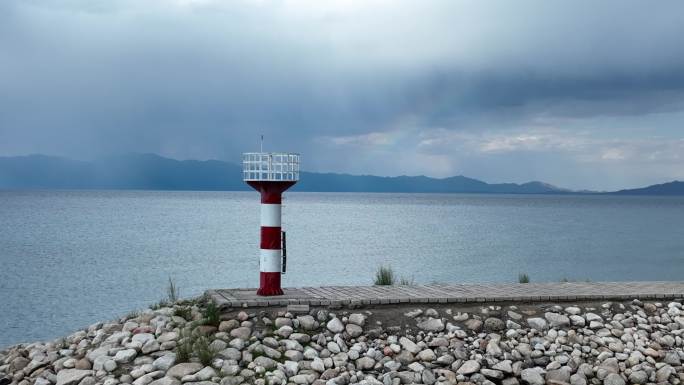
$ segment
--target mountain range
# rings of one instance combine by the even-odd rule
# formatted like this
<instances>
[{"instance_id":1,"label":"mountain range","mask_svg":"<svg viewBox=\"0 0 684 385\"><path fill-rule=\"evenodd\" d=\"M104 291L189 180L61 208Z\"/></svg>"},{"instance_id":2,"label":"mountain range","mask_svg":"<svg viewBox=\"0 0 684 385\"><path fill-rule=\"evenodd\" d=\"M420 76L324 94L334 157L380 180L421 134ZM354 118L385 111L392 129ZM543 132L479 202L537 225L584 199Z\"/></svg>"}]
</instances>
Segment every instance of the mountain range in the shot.
<instances>
[{"instance_id":1,"label":"mountain range","mask_svg":"<svg viewBox=\"0 0 684 385\"><path fill-rule=\"evenodd\" d=\"M237 191L250 189L242 180L242 170L240 165L223 161L211 160L206 161L186 160L181 161L150 154L127 154L118 156L106 157L91 161L81 161L60 157L37 155L10 157L0 157L0 189L112 189ZM463 176L456 176L445 178L434 178L423 176L409 176L387 177L330 173L300 172L300 182L293 187L292 191L338 192L387 192L442 193L573 194L592 194L586 191L578 192L535 181L521 184L509 183L498 183L492 184ZM639 189L615 191L605 194L634 195L684 195L684 182L673 182Z\"/></svg>"}]
</instances>

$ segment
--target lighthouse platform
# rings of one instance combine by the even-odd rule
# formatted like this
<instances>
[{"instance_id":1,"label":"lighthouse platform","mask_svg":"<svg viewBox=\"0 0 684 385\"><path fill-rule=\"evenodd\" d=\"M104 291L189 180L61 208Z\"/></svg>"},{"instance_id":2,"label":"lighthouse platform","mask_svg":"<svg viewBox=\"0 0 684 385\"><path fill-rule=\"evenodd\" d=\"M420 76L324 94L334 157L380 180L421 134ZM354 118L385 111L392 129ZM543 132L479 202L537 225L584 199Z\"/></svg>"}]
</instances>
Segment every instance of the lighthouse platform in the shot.
<instances>
[{"instance_id":1,"label":"lighthouse platform","mask_svg":"<svg viewBox=\"0 0 684 385\"><path fill-rule=\"evenodd\" d=\"M283 307L293 305L303 305L334 308L376 305L442 303L540 302L556 301L629 300L635 299L648 300L684 298L684 282L563 282L563 283L489 284L453 284L374 286L338 286L316 287L284 288L284 296L261 297L255 294L256 290L252 288L207 290L206 295L221 309L261 307Z\"/></svg>"}]
</instances>

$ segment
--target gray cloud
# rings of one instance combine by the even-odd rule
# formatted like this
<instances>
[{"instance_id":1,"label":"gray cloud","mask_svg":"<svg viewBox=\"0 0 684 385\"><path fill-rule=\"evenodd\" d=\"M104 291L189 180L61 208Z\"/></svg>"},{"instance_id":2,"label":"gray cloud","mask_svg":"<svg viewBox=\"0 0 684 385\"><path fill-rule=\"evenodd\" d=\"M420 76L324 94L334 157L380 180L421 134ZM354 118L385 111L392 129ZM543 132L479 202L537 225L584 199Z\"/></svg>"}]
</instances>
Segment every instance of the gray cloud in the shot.
<instances>
[{"instance_id":1,"label":"gray cloud","mask_svg":"<svg viewBox=\"0 0 684 385\"><path fill-rule=\"evenodd\" d=\"M645 163L654 139L663 147L684 137L680 125L684 99L684 11L682 2L610 1L530 1L485 3L473 1L340 1L318 2L264 0L225 2L206 0L107 1L101 0L23 1L11 0L0 3L0 154L45 153L85 158L126 151L153 152L179 158L217 158L235 160L240 152L255 148L259 132L267 135L267 147L303 152L309 169L387 174L425 174L442 176L457 173L497 180L541 179L572 187L610 188L676 177L684 161L672 156ZM535 136L544 128L561 137L581 137L574 147L544 148L516 145L516 137ZM603 159L600 152L619 141L632 143L629 158ZM481 142L495 138L510 145L507 151L482 151ZM425 146L426 140L444 144L440 146ZM599 171L595 174L582 171L584 167Z\"/></svg>"}]
</instances>

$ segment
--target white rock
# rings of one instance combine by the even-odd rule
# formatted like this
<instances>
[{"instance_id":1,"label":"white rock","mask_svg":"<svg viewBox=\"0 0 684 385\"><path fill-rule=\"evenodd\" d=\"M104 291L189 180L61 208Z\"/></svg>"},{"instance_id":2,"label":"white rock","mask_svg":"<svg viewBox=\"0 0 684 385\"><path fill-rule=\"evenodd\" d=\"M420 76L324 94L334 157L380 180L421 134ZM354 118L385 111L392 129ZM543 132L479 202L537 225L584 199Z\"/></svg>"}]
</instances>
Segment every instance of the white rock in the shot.
<instances>
[{"instance_id":1,"label":"white rock","mask_svg":"<svg viewBox=\"0 0 684 385\"><path fill-rule=\"evenodd\" d=\"M130 362L136 357L137 353L138 352L134 349L125 349L117 352L115 356L114 355L114 360L118 363L126 363Z\"/></svg>"},{"instance_id":2,"label":"white rock","mask_svg":"<svg viewBox=\"0 0 684 385\"><path fill-rule=\"evenodd\" d=\"M310 330L308 331L315 330L318 326L318 322L310 315L306 315L302 316L298 316L297 319L299 321L300 327L304 330Z\"/></svg>"},{"instance_id":3,"label":"white rock","mask_svg":"<svg viewBox=\"0 0 684 385\"><path fill-rule=\"evenodd\" d=\"M205 367L201 363L180 363L170 368L165 375L179 379L187 375L196 373Z\"/></svg>"},{"instance_id":4,"label":"white rock","mask_svg":"<svg viewBox=\"0 0 684 385\"><path fill-rule=\"evenodd\" d=\"M365 315L358 313L354 313L349 316L348 323L349 321L349 323L363 327L365 324L366 319Z\"/></svg>"},{"instance_id":5,"label":"white rock","mask_svg":"<svg viewBox=\"0 0 684 385\"><path fill-rule=\"evenodd\" d=\"M135 334L131 339L132 342L139 343L140 345L144 345L147 341L156 339L154 335L150 333L138 333L140 334Z\"/></svg>"},{"instance_id":6,"label":"white rock","mask_svg":"<svg viewBox=\"0 0 684 385\"><path fill-rule=\"evenodd\" d=\"M468 375L476 372L480 370L480 363L474 360L469 360L467 361L466 361L458 368L457 373L459 374Z\"/></svg>"},{"instance_id":7,"label":"white rock","mask_svg":"<svg viewBox=\"0 0 684 385\"><path fill-rule=\"evenodd\" d=\"M436 332L443 331L445 327L444 323L443 322L440 318L429 318L417 324L417 326L422 330Z\"/></svg>"},{"instance_id":8,"label":"white rock","mask_svg":"<svg viewBox=\"0 0 684 385\"><path fill-rule=\"evenodd\" d=\"M530 327L540 331L546 330L548 328L547 323L544 319L540 318L530 318L526 321Z\"/></svg>"},{"instance_id":9,"label":"white rock","mask_svg":"<svg viewBox=\"0 0 684 385\"><path fill-rule=\"evenodd\" d=\"M403 349L404 349L414 354L418 353L421 349L421 348L417 346L414 342L407 338L403 336L399 339L399 342Z\"/></svg>"},{"instance_id":10,"label":"white rock","mask_svg":"<svg viewBox=\"0 0 684 385\"><path fill-rule=\"evenodd\" d=\"M178 379L171 377L166 376L151 382L149 385L180 385L181 383Z\"/></svg>"},{"instance_id":11,"label":"white rock","mask_svg":"<svg viewBox=\"0 0 684 385\"><path fill-rule=\"evenodd\" d=\"M550 312L546 312L545 315L546 320L548 321L551 327L560 327L569 326L570 324L570 319L565 315L557 313Z\"/></svg>"},{"instance_id":12,"label":"white rock","mask_svg":"<svg viewBox=\"0 0 684 385\"><path fill-rule=\"evenodd\" d=\"M356 368L360 370L368 370L373 368L375 364L375 360L373 358L367 357L363 357L356 360Z\"/></svg>"},{"instance_id":13,"label":"white rock","mask_svg":"<svg viewBox=\"0 0 684 385\"><path fill-rule=\"evenodd\" d=\"M603 385L625 385L625 382L623 378L618 374L614 373L609 373L603 381Z\"/></svg>"},{"instance_id":14,"label":"white rock","mask_svg":"<svg viewBox=\"0 0 684 385\"><path fill-rule=\"evenodd\" d=\"M265 356L260 356L256 358L253 361L255 365L260 366L268 370L274 369L277 365L277 362L272 359Z\"/></svg>"},{"instance_id":15,"label":"white rock","mask_svg":"<svg viewBox=\"0 0 684 385\"><path fill-rule=\"evenodd\" d=\"M153 362L153 366L158 370L165 371L165 372L169 370L170 367L174 365L176 358L176 354L174 353L168 353L158 358Z\"/></svg>"},{"instance_id":16,"label":"white rock","mask_svg":"<svg viewBox=\"0 0 684 385\"><path fill-rule=\"evenodd\" d=\"M429 349L425 349L418 353L418 357L421 361L430 362L434 361L436 359L436 355L433 350Z\"/></svg>"},{"instance_id":17,"label":"white rock","mask_svg":"<svg viewBox=\"0 0 684 385\"><path fill-rule=\"evenodd\" d=\"M578 315L581 313L581 309L579 307L571 306L572 307L567 307L564 309L567 314L574 315Z\"/></svg>"},{"instance_id":18,"label":"white rock","mask_svg":"<svg viewBox=\"0 0 684 385\"><path fill-rule=\"evenodd\" d=\"M94 373L90 370L68 369L64 369L57 372L56 381L56 385L75 385L79 383L82 379L93 374Z\"/></svg>"},{"instance_id":19,"label":"white rock","mask_svg":"<svg viewBox=\"0 0 684 385\"><path fill-rule=\"evenodd\" d=\"M544 385L545 381L541 374L542 374L543 370L537 367L533 368L530 368L522 370L521 375L521 379L526 383L530 385Z\"/></svg>"},{"instance_id":20,"label":"white rock","mask_svg":"<svg viewBox=\"0 0 684 385\"><path fill-rule=\"evenodd\" d=\"M34 385L51 385L51 382L47 379L43 377L39 377L35 379Z\"/></svg>"},{"instance_id":21,"label":"white rock","mask_svg":"<svg viewBox=\"0 0 684 385\"><path fill-rule=\"evenodd\" d=\"M328 330L329 330L333 333L341 333L345 328L343 324L337 317L333 318L328 322L326 326Z\"/></svg>"},{"instance_id":22,"label":"white rock","mask_svg":"<svg viewBox=\"0 0 684 385\"><path fill-rule=\"evenodd\" d=\"M293 328L291 326L287 325L284 325L275 331L275 334L280 336L284 338L288 338L293 332Z\"/></svg>"},{"instance_id":23,"label":"white rock","mask_svg":"<svg viewBox=\"0 0 684 385\"><path fill-rule=\"evenodd\" d=\"M575 326L584 327L586 322L585 323L585 319L581 316L577 315L572 315L569 317L573 326Z\"/></svg>"},{"instance_id":24,"label":"white rock","mask_svg":"<svg viewBox=\"0 0 684 385\"><path fill-rule=\"evenodd\" d=\"M337 343L331 341L327 343L327 347L330 352L334 354L340 353L341 350Z\"/></svg>"},{"instance_id":25,"label":"white rock","mask_svg":"<svg viewBox=\"0 0 684 385\"><path fill-rule=\"evenodd\" d=\"M313 361L311 363L311 369L312 369L320 373L324 372L326 368L324 362L319 358L317 357L313 359Z\"/></svg>"},{"instance_id":26,"label":"white rock","mask_svg":"<svg viewBox=\"0 0 684 385\"><path fill-rule=\"evenodd\" d=\"M345 329L348 335L352 337L353 338L355 338L359 336L363 333L363 331L362 327L355 324L350 323L346 325Z\"/></svg>"}]
</instances>

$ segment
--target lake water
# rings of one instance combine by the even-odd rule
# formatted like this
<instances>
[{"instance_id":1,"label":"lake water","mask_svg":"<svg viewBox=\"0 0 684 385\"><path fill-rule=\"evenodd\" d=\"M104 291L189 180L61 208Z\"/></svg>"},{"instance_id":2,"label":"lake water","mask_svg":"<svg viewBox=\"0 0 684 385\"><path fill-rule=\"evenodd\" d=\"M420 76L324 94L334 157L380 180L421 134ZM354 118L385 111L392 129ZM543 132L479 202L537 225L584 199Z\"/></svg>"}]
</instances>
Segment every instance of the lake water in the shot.
<instances>
[{"instance_id":1,"label":"lake water","mask_svg":"<svg viewBox=\"0 0 684 385\"><path fill-rule=\"evenodd\" d=\"M397 274L412 277L418 283L443 282L515 282L520 271L528 273L532 281L587 280L681 280L684 275L684 197L642 197L401 194L286 193L283 210L283 226L288 235L288 272L283 278L283 286L370 284L377 265L391 264ZM110 319L161 300L169 277L173 277L185 297L198 295L208 288L249 287L258 286L259 195L252 192L57 191L0 192L0 345L59 337L93 322Z\"/></svg>"}]
</instances>

